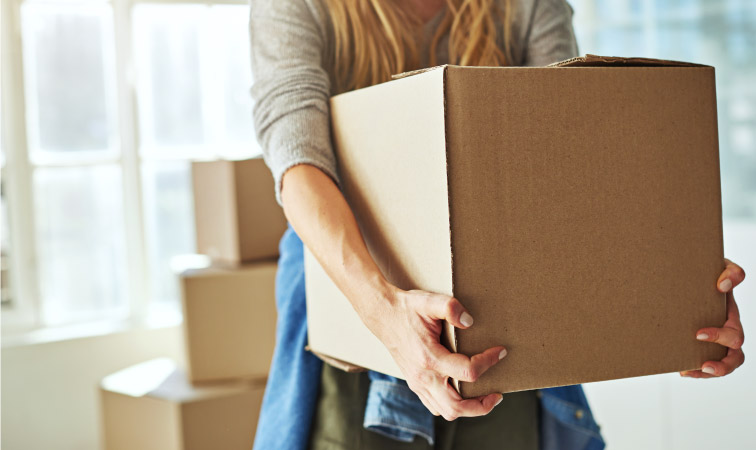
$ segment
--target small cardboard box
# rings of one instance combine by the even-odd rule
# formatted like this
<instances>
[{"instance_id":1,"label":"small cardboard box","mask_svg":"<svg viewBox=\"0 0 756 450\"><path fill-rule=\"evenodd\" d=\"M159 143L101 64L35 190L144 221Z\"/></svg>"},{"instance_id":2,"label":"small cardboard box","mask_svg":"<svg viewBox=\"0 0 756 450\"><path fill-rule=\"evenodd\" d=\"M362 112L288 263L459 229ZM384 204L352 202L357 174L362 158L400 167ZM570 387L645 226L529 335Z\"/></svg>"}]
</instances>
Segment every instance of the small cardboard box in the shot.
<instances>
[{"instance_id":1,"label":"small cardboard box","mask_svg":"<svg viewBox=\"0 0 756 450\"><path fill-rule=\"evenodd\" d=\"M287 223L282 210L275 200L273 177L261 157L243 160L196 161L192 163L192 174L197 252L209 256L215 260L235 263L274 258L278 255L278 245Z\"/></svg>"},{"instance_id":2,"label":"small cardboard box","mask_svg":"<svg viewBox=\"0 0 756 450\"><path fill-rule=\"evenodd\" d=\"M716 290L716 280L724 267L714 68L670 61L585 56L547 67L463 67L447 65L413 73L386 83L332 97L330 102L334 143L345 197L354 211L370 252L388 280L403 289L420 289L456 296L469 310L476 321L468 331L446 326L443 337L452 351L471 355L495 345L507 345L509 355L474 383L454 383L464 397L646 375L698 368L706 360L723 358L726 349L718 344L695 341L696 329L724 324L725 296ZM363 325L349 303L309 254L306 269L309 345L315 352L399 377L403 376L384 347Z\"/></svg>"},{"instance_id":3,"label":"small cardboard box","mask_svg":"<svg viewBox=\"0 0 756 450\"><path fill-rule=\"evenodd\" d=\"M183 314L188 377L195 383L235 378L257 378L267 376L272 358L275 342L276 319L275 286L276 262L257 262L234 267L215 265L207 268L185 270L179 274Z\"/></svg>"},{"instance_id":4,"label":"small cardboard box","mask_svg":"<svg viewBox=\"0 0 756 450\"><path fill-rule=\"evenodd\" d=\"M104 433L104 449L109 450L202 450L214 448L248 450L252 447L266 380L227 383L204 387L193 387L172 361L160 358L133 366L105 377L100 386L100 392Z\"/></svg>"}]
</instances>

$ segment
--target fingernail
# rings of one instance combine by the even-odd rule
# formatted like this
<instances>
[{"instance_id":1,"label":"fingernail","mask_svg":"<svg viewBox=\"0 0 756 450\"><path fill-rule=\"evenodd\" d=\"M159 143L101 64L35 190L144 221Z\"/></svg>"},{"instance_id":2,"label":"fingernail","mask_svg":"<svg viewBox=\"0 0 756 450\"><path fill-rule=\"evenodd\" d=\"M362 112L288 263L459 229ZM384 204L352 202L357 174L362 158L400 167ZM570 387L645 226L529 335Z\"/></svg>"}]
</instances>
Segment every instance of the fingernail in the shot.
<instances>
[{"instance_id":1,"label":"fingernail","mask_svg":"<svg viewBox=\"0 0 756 450\"><path fill-rule=\"evenodd\" d=\"M472 317L469 313L465 312L463 312L460 317L460 322L461 322L463 326L467 327L472 326L473 322L473 318Z\"/></svg>"},{"instance_id":2,"label":"fingernail","mask_svg":"<svg viewBox=\"0 0 756 450\"><path fill-rule=\"evenodd\" d=\"M709 339L709 335L705 333L701 333L696 336L696 338L699 340L704 340Z\"/></svg>"},{"instance_id":3,"label":"fingernail","mask_svg":"<svg viewBox=\"0 0 756 450\"><path fill-rule=\"evenodd\" d=\"M503 399L503 395L499 397L499 398L494 405L494 407L498 406L502 401Z\"/></svg>"},{"instance_id":4,"label":"fingernail","mask_svg":"<svg viewBox=\"0 0 756 450\"><path fill-rule=\"evenodd\" d=\"M702 372L709 374L715 374L715 370L714 368L710 366L707 366L702 369Z\"/></svg>"},{"instance_id":5,"label":"fingernail","mask_svg":"<svg viewBox=\"0 0 756 450\"><path fill-rule=\"evenodd\" d=\"M501 360L507 355L507 351L508 350L504 349L500 351L499 356L499 360Z\"/></svg>"},{"instance_id":6,"label":"fingernail","mask_svg":"<svg viewBox=\"0 0 756 450\"><path fill-rule=\"evenodd\" d=\"M730 279L726 279L721 282L720 282L719 286L721 291L726 292L730 291L732 287L732 283Z\"/></svg>"}]
</instances>

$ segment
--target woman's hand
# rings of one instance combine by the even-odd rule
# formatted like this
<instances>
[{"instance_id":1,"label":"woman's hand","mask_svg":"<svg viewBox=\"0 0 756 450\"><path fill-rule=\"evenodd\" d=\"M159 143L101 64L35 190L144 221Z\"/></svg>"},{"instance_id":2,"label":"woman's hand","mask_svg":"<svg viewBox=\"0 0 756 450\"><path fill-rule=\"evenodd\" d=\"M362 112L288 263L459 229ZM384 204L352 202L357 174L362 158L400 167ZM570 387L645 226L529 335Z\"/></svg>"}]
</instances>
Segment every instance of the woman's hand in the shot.
<instances>
[{"instance_id":1,"label":"woman's hand","mask_svg":"<svg viewBox=\"0 0 756 450\"><path fill-rule=\"evenodd\" d=\"M476 381L483 373L506 356L507 352L503 346L492 347L481 353L471 357L458 353L452 353L439 342L444 320L456 327L464 329L473 325L473 318L456 298L417 290L405 291L394 288L393 298L383 305L389 305L383 315L370 315L379 319L365 322L371 330L384 343L405 376L409 386L418 396L431 413L442 416L449 421L465 416L479 416L487 414L502 400L502 394L495 393L471 399L463 399L449 383L449 378L470 382Z\"/></svg>"},{"instance_id":2,"label":"woman's hand","mask_svg":"<svg viewBox=\"0 0 756 450\"><path fill-rule=\"evenodd\" d=\"M726 294L727 310L727 320L721 328L711 327L703 328L697 331L696 338L703 341L715 342L728 347L727 355L720 361L705 361L700 370L692 370L680 372L681 376L696 378L704 378L719 377L729 374L743 364L745 358L742 347L744 340L744 335L737 305L735 302L732 290L745 279L745 273L743 269L725 257L726 267L720 276L717 282L718 289Z\"/></svg>"},{"instance_id":3,"label":"woman's hand","mask_svg":"<svg viewBox=\"0 0 756 450\"><path fill-rule=\"evenodd\" d=\"M415 392L430 411L449 420L464 416L468 417L485 415L502 400L502 394L495 394L463 400L448 382L450 377L465 381L473 381L506 354L503 347L495 347L472 357L451 353L439 343L443 320L447 320L456 327L467 328L472 325L472 318L458 301L451 297L419 291L404 291L395 287L384 278L367 249L353 214L342 194L334 182L322 170L307 164L301 164L290 169L285 173L281 194L285 214L295 230L329 275L350 301L361 319L389 350L407 379L409 387Z\"/></svg>"}]
</instances>

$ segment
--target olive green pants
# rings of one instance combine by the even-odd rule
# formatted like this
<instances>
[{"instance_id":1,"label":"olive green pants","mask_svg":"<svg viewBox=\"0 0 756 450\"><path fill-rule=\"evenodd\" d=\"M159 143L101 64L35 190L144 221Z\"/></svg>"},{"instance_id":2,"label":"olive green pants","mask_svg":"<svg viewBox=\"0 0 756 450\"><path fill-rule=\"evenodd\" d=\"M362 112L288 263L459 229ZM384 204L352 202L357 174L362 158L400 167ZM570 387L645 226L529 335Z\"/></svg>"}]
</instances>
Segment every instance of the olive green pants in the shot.
<instances>
[{"instance_id":1,"label":"olive green pants","mask_svg":"<svg viewBox=\"0 0 756 450\"><path fill-rule=\"evenodd\" d=\"M400 450L441 450L464 449L482 450L493 449L520 450L538 450L538 421L540 404L535 391L525 391L505 394L501 403L486 416L471 418L462 418L449 422L440 417L435 417L435 446L430 446L425 439L418 437L411 443L401 442L363 428L363 421L370 381L366 373L347 373L324 363L321 380L320 391L310 437L310 448L314 450L369 450L373 449Z\"/></svg>"}]
</instances>

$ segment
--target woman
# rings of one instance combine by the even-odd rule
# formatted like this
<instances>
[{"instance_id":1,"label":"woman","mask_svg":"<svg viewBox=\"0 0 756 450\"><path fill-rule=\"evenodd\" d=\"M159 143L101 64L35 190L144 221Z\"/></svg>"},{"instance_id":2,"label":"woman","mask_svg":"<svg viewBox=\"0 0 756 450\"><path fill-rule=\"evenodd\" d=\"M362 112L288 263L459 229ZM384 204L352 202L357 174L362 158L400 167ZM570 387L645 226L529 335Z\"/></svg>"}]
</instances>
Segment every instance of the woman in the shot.
<instances>
[{"instance_id":1,"label":"woman","mask_svg":"<svg viewBox=\"0 0 756 450\"><path fill-rule=\"evenodd\" d=\"M255 442L256 449L287 448L435 448L598 449L605 447L580 385L462 399L448 383L448 377L472 381L507 355L505 346L496 346L471 357L451 353L438 343L442 319L462 328L473 326L474 320L456 298L420 291L403 291L387 282L369 255L351 211L338 187L339 180L330 140L328 100L332 95L389 80L391 74L436 64L541 66L578 55L570 6L563 0L255 0L251 1L250 26L255 128L276 182L276 194L291 225L281 241L276 300L279 312L277 344ZM302 241L306 244L353 305L363 321L387 347L407 379L407 383L378 373L349 374L338 372L307 352ZM732 293L728 293L728 321L724 327L701 330L709 340L731 347L723 361L708 361L701 370L685 374L694 377L723 376L742 364L742 331ZM722 292L729 291L744 278L743 270L729 262L717 283Z\"/></svg>"}]
</instances>

